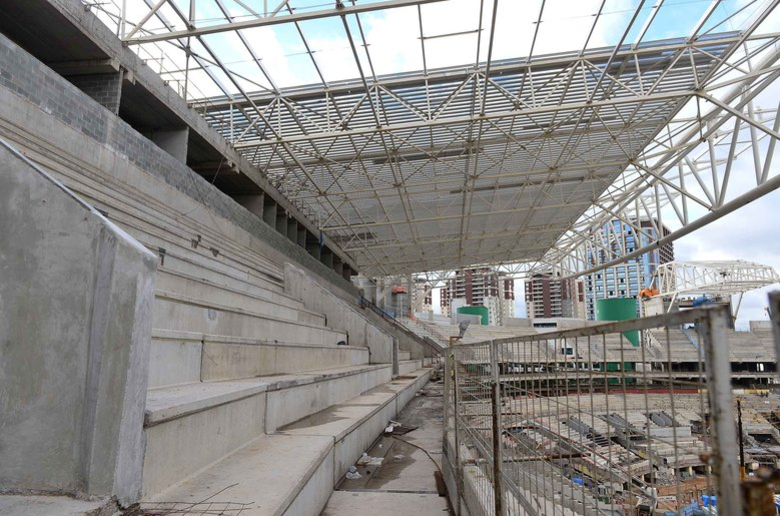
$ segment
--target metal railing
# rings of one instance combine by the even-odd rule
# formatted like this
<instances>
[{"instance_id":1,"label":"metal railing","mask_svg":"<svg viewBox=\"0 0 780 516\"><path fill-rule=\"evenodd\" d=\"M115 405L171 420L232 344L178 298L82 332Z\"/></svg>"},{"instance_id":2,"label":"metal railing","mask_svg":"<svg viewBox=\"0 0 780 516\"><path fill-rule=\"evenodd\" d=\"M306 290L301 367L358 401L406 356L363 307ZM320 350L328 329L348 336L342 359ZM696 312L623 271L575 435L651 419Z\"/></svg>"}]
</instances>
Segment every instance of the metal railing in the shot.
<instances>
[{"instance_id":1,"label":"metal railing","mask_svg":"<svg viewBox=\"0 0 780 516\"><path fill-rule=\"evenodd\" d=\"M408 329L424 338L428 338L436 342L441 346L446 347L449 345L450 337L443 334L435 329L432 324L428 324L420 320L411 312L399 321L405 325Z\"/></svg>"},{"instance_id":2,"label":"metal railing","mask_svg":"<svg viewBox=\"0 0 780 516\"><path fill-rule=\"evenodd\" d=\"M740 461L727 338L728 311L716 307L550 333L455 346L447 351L445 381L444 471L456 514L485 515L543 515L722 514L734 516L744 515L740 494ZM692 355L690 343L680 329L683 325L696 334L699 347ZM676 348L687 346L682 361L676 359ZM654 352L650 353L646 341L651 339Z\"/></svg>"},{"instance_id":3,"label":"metal railing","mask_svg":"<svg viewBox=\"0 0 780 516\"><path fill-rule=\"evenodd\" d=\"M358 300L360 308L367 308L372 312L394 326L392 327L403 333L410 338L422 343L431 349L437 354L441 354L443 348L439 343L432 339L414 332L405 324L400 320L379 307L369 299L361 295Z\"/></svg>"}]
</instances>

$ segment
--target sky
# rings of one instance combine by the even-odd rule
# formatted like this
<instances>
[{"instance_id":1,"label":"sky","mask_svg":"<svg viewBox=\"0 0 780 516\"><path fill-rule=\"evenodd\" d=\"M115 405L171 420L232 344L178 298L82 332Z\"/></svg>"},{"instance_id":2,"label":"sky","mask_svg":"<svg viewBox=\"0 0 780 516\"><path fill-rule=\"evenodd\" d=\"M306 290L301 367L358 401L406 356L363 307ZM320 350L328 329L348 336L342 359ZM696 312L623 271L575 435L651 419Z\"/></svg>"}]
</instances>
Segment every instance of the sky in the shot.
<instances>
[{"instance_id":1,"label":"sky","mask_svg":"<svg viewBox=\"0 0 780 516\"><path fill-rule=\"evenodd\" d=\"M590 30L602 0L546 0L540 24L537 19L541 0L484 0L450 0L423 5L420 9L409 7L361 14L359 25L354 16L348 17L347 28L339 17L301 23L301 28L327 81L355 79L359 74L346 33L351 32L358 45L359 61L366 75L406 72L449 66L471 66L487 58L489 34L494 4L498 6L492 49L493 61L505 59L615 45L628 25L638 0L606 0L597 24ZM676 260L744 259L770 265L780 270L780 229L775 219L780 212L780 192L776 191L674 243ZM287 24L244 30L244 34L277 85L287 87L320 82L320 78L295 27ZM643 41L686 36L711 4L709 0L667 0L648 29ZM212 34L204 38L231 70L245 78L236 79L243 89L253 91L271 87L235 33ZM710 28L731 13L744 9L736 18L717 27L717 31L739 30L764 1L748 0L723 0L704 29ZM740 313L740 321L765 318L766 292L754 292L745 296ZM214 0L197 0L196 25L201 26L225 22ZM210 96L223 93L202 70L190 73L190 94ZM184 61L183 53L165 44L144 50L151 56L158 55L161 48L168 57L163 66L167 71L182 69ZM748 165L741 162L735 167L732 185L733 195L752 187L749 180L754 175ZM626 42L633 43L656 3L648 1L627 35ZM322 0L290 0L297 13L326 8L329 3ZM147 9L142 0L127 0L129 20L138 21ZM252 17L236 0L223 0L231 15L242 21ZM758 32L780 31L780 12L775 12ZM261 13L266 5L277 5L276 1L242 0L243 4ZM170 6L164 5L161 11L179 30L184 26ZM232 95L238 91L220 70L212 68L212 72ZM158 32L162 28L159 21L152 19L143 27ZM173 0L184 13L189 12L189 0ZM425 35L425 63L422 54L421 33ZM364 38L371 58L369 63L362 43ZM522 283L517 281L518 298L522 298ZM524 303L519 301L517 313L524 314ZM182 72L175 72L169 78L183 77ZM205 50L195 45L195 49L205 55ZM150 66L159 66L159 62L150 60ZM360 5L373 0L359 0Z\"/></svg>"},{"instance_id":2,"label":"sky","mask_svg":"<svg viewBox=\"0 0 780 516\"><path fill-rule=\"evenodd\" d=\"M493 61L616 45L629 23L639 0L606 0L592 32L591 28L603 0L546 0L539 23L541 0L449 0L422 5L419 12L415 6L363 13L359 23L354 16L347 17L348 28L356 42L363 71L370 77L372 69L377 75L452 66L472 66L477 60L486 61L494 4L497 8L492 50ZM290 23L242 30L276 84L281 87L317 83L320 79L296 27ZM300 28L327 81L354 79L360 75L340 16L300 22ZM687 36L710 4L710 0L666 0L647 31L642 41ZM237 81L247 92L271 87L236 34L227 32L205 36L204 40L231 70L243 77ZM743 6L748 5L735 19L716 28L720 31L737 29L763 2L754 0L723 0L703 30L709 29ZM266 5L274 7L279 1L253 0L222 0L235 22L249 20L253 17L242 4L262 14ZM207 26L226 22L215 0L196 0L196 26ZM171 45L163 44L145 48L150 58L158 58L162 50L167 57L166 71L180 70L184 64L184 54ZM214 96L222 93L203 70L190 73L192 95ZM655 2L647 1L628 33L625 42L633 44L653 10ZM149 10L143 0L127 0L128 32ZM330 3L323 0L289 0L296 14L325 9ZM159 11L176 30L184 29L184 23L167 3ZM238 91L216 66L210 70L233 95ZM165 31L160 20L152 18L143 24L143 29L158 33ZM190 0L172 0L184 14L189 12ZM106 9L118 12L119 0L110 0L113 4L102 2ZM193 49L205 57L209 54L194 40ZM425 63L422 54L421 33L425 36ZM369 63L362 45L364 38L371 58ZM376 0L358 0L359 6ZM183 71L169 76L183 78Z\"/></svg>"}]
</instances>

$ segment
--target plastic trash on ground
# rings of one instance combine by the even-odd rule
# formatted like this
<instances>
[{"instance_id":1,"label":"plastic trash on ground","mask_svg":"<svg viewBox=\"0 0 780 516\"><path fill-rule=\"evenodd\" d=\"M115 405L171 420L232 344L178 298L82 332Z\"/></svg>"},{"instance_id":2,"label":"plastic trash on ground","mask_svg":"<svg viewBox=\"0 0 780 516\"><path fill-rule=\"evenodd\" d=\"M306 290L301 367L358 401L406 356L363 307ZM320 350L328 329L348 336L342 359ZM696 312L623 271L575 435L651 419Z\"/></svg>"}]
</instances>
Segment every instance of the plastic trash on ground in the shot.
<instances>
[{"instance_id":1,"label":"plastic trash on ground","mask_svg":"<svg viewBox=\"0 0 780 516\"><path fill-rule=\"evenodd\" d=\"M362 476L359 472L358 472L356 467L355 466L351 466L346 474L346 479L351 480L357 480L363 477Z\"/></svg>"}]
</instances>

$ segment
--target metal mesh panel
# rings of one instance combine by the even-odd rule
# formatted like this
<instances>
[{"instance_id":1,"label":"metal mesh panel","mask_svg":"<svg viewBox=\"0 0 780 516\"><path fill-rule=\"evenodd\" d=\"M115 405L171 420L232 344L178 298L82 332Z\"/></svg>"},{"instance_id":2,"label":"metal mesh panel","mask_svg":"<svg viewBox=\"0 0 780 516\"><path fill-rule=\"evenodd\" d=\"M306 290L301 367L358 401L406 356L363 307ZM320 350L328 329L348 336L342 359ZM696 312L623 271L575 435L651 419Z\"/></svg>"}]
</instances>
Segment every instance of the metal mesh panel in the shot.
<instances>
[{"instance_id":1,"label":"metal mesh panel","mask_svg":"<svg viewBox=\"0 0 780 516\"><path fill-rule=\"evenodd\" d=\"M465 506L470 514L610 515L649 514L655 509L686 515L693 505L701 507L716 503L721 514L742 515L739 492L739 455L727 329L728 311L699 309L636 320L453 347L449 351L445 400L447 405L446 462L452 469L452 485L457 486L456 504Z\"/></svg>"}]
</instances>

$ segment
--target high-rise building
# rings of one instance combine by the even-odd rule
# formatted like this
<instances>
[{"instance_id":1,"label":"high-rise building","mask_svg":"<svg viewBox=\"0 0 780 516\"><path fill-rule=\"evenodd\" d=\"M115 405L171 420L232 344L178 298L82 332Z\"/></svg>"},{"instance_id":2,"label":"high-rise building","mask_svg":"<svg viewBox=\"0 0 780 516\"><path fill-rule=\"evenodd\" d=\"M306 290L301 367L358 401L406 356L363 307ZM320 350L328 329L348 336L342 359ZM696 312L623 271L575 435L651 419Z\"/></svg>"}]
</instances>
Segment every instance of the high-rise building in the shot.
<instances>
[{"instance_id":1,"label":"high-rise building","mask_svg":"<svg viewBox=\"0 0 780 516\"><path fill-rule=\"evenodd\" d=\"M618 265L607 268L585 277L587 319L595 320L596 299L636 297L642 289L650 286L653 276L659 265L674 261L674 245L670 243ZM639 224L642 230L639 234L630 226L618 220L612 220L603 227L604 232L614 232L622 241L619 246L616 241L612 247L614 256L620 256L621 248L628 254L648 245L669 234L670 230L660 223L661 235L659 235L655 224L649 220L642 220ZM608 260L605 251L599 251L599 255L589 254L588 258L589 266L593 267Z\"/></svg>"},{"instance_id":2,"label":"high-rise building","mask_svg":"<svg viewBox=\"0 0 780 516\"><path fill-rule=\"evenodd\" d=\"M420 279L415 280L412 292L412 311L419 312L432 312L433 308L432 303L432 284Z\"/></svg>"},{"instance_id":3,"label":"high-rise building","mask_svg":"<svg viewBox=\"0 0 780 516\"><path fill-rule=\"evenodd\" d=\"M440 306L442 315L449 317L451 316L450 309L450 292L449 287L445 286L445 287L440 288Z\"/></svg>"},{"instance_id":4,"label":"high-rise building","mask_svg":"<svg viewBox=\"0 0 780 516\"><path fill-rule=\"evenodd\" d=\"M453 299L464 299L466 304L470 306L484 306L488 308L490 325L503 325L509 317L513 317L515 300L514 287L514 280L491 268L483 267L466 269L456 272L455 276L449 279L446 286L440 289L442 314L450 316L450 308Z\"/></svg>"},{"instance_id":5,"label":"high-rise building","mask_svg":"<svg viewBox=\"0 0 780 516\"><path fill-rule=\"evenodd\" d=\"M572 318L585 319L585 312L584 281L573 278L561 278L559 273L543 272L534 275L525 282L525 299L529 318Z\"/></svg>"}]
</instances>

